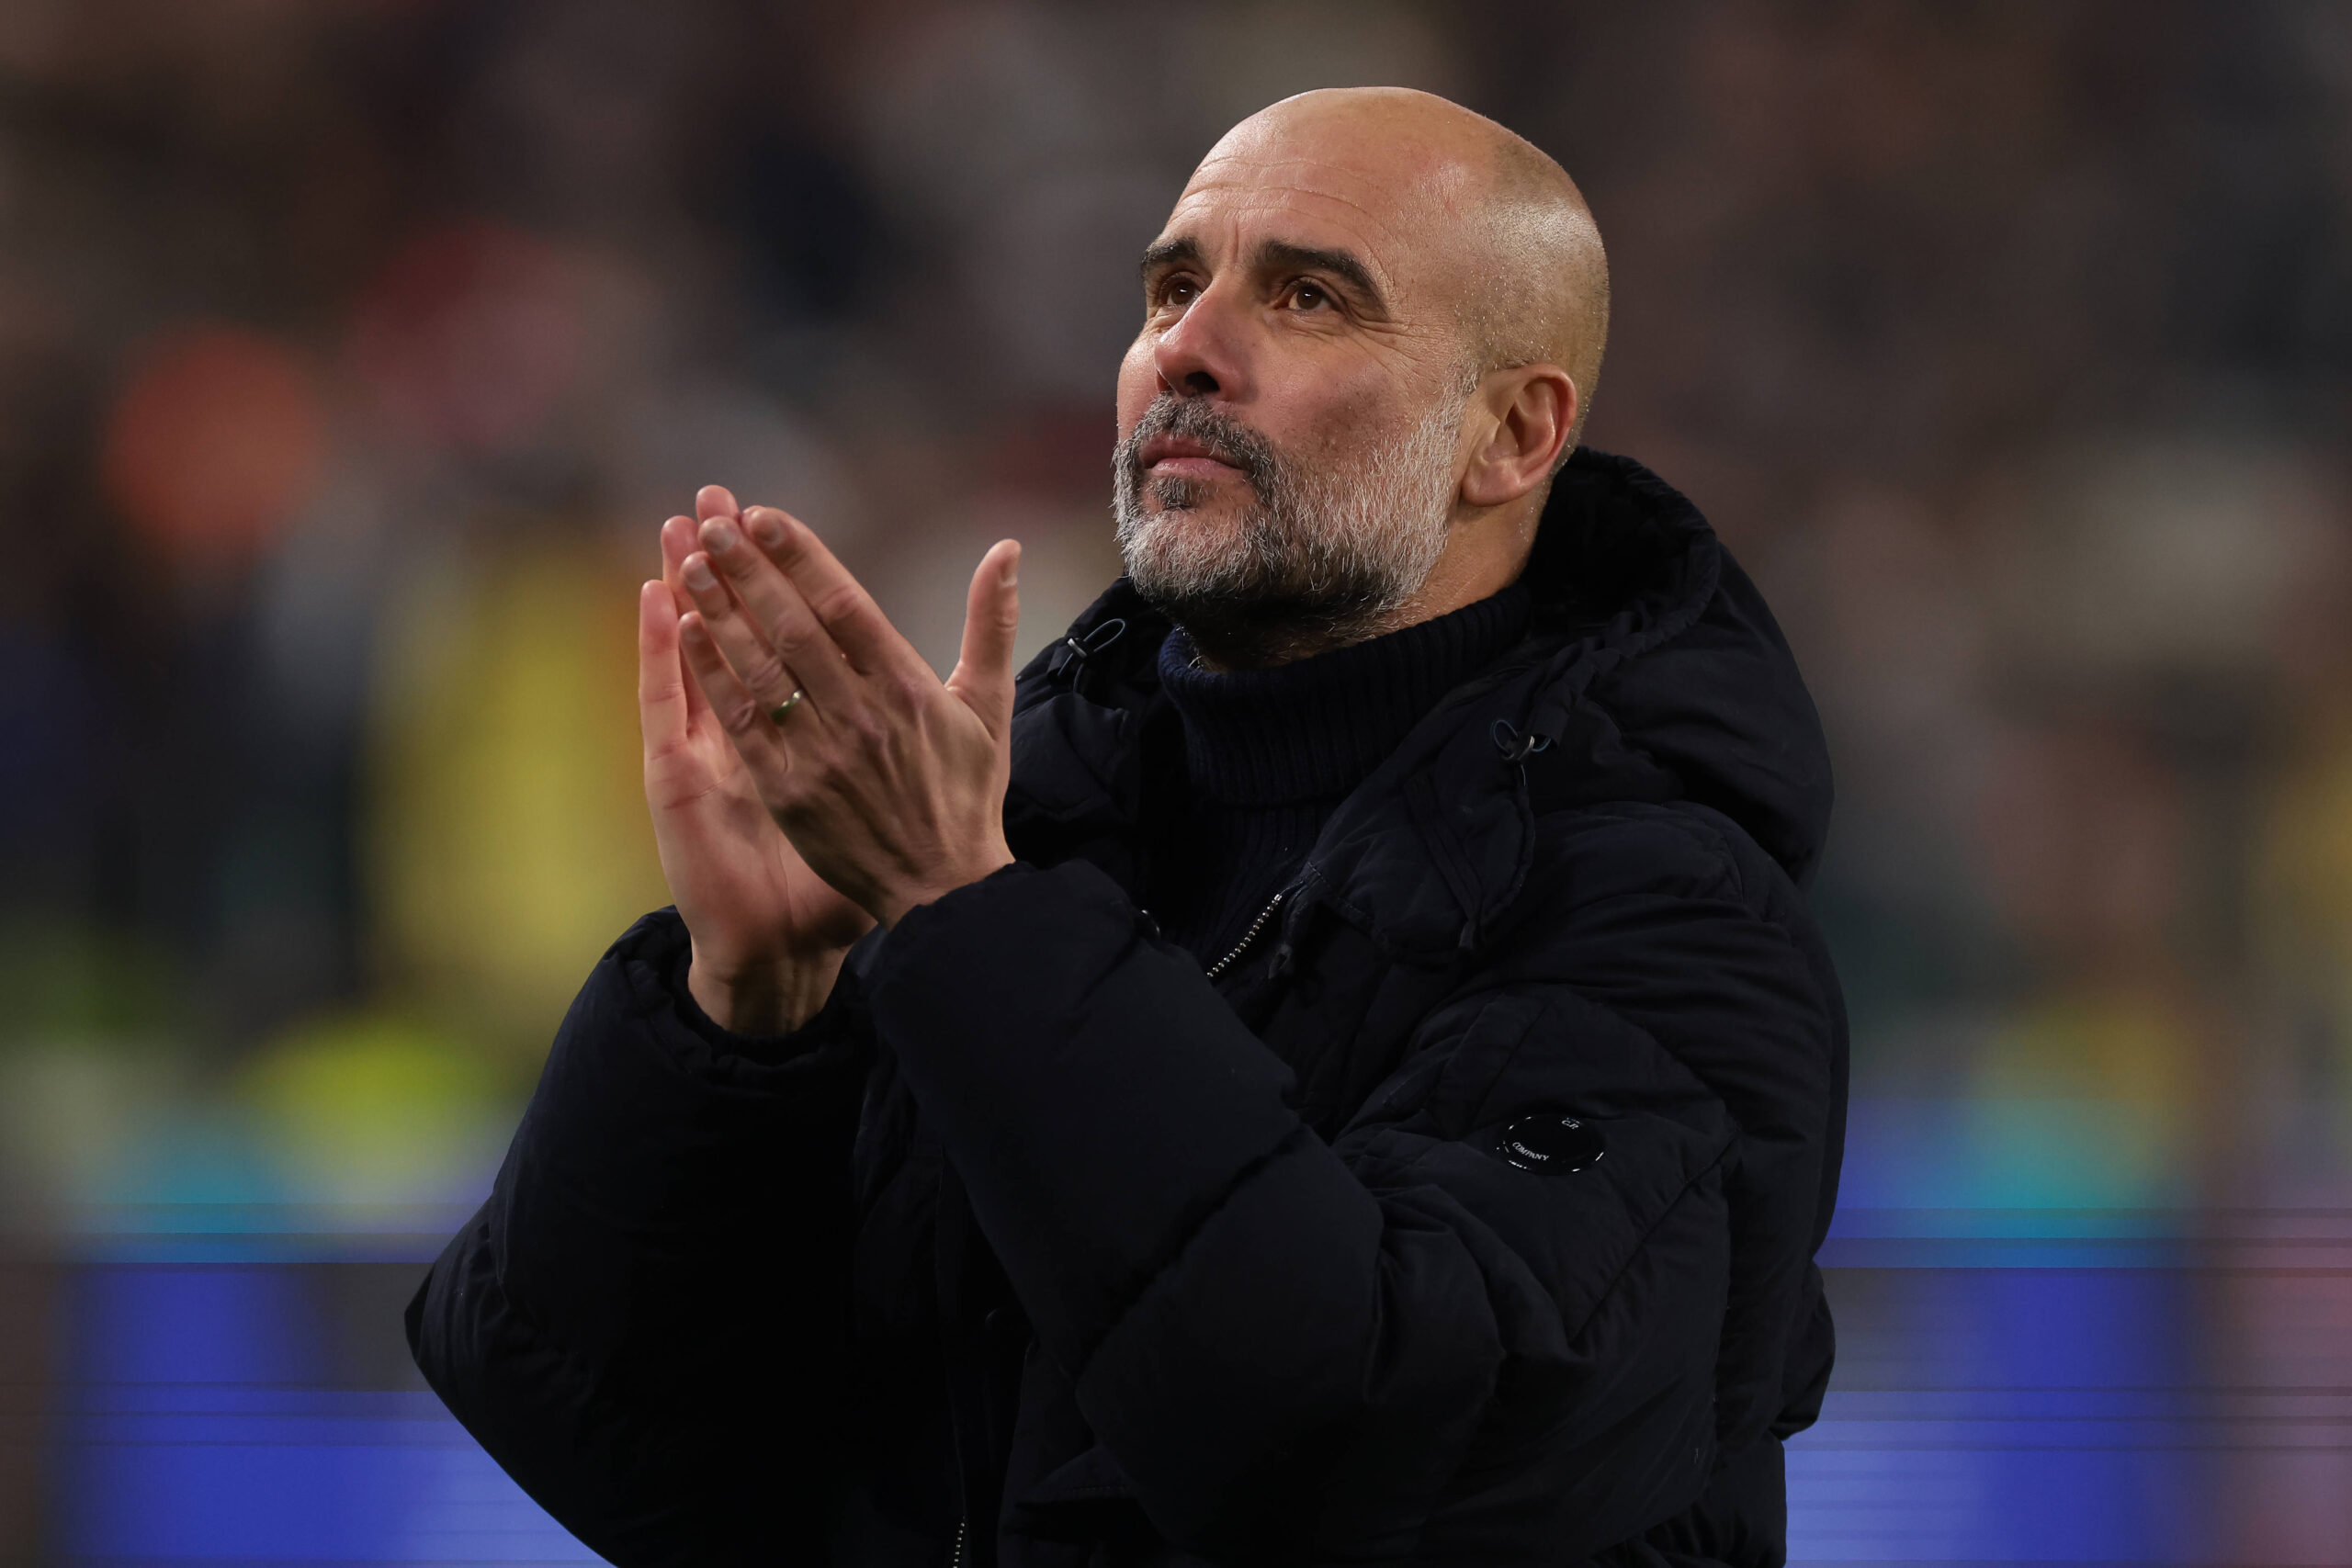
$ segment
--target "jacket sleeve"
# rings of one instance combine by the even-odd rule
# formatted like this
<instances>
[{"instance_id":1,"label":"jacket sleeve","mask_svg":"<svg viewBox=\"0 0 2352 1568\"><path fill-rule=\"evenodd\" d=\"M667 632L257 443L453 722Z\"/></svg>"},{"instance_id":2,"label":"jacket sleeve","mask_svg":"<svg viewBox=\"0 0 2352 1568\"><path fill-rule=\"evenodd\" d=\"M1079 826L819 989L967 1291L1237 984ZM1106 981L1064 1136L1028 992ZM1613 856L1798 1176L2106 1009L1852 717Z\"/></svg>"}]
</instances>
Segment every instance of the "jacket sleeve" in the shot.
<instances>
[{"instance_id":1,"label":"jacket sleeve","mask_svg":"<svg viewBox=\"0 0 2352 1568\"><path fill-rule=\"evenodd\" d=\"M760 1041L729 1035L705 1017L685 992L686 934L673 910L642 919L602 958L565 1020L488 1201L437 1259L406 1313L410 1345L421 1370L458 1418L527 1493L602 1556L622 1565L822 1560L818 1547L839 1482L853 1213L851 1148L871 1036L850 970L820 1016L791 1036Z\"/></svg>"},{"instance_id":2,"label":"jacket sleeve","mask_svg":"<svg viewBox=\"0 0 2352 1568\"><path fill-rule=\"evenodd\" d=\"M1299 1119L1289 1070L1229 1010L1186 953L1156 941L1122 892L1092 867L1072 862L1046 872L1018 865L909 914L880 949L871 977L875 1024L965 1179L976 1215L1096 1435L1159 1530L1185 1551L1230 1559L1503 1560L1536 1538L1567 1562L1642 1530L1700 1495L1713 1461L1714 1376L1731 1271L1726 1184L1738 1134L1723 1103L1647 1032L1573 983L1577 932L1551 932L1553 959L1425 1018L1396 1076L1328 1144ZM1599 938L1612 974L1661 973L1730 1010L1794 1003L1770 992L1790 960L1787 942L1734 903L1691 898L1679 919L1647 919ZM1535 1110L1574 1110L1604 1132L1605 1156L1584 1171L1539 1173L1507 1164L1495 1145L1498 1127Z\"/></svg>"}]
</instances>

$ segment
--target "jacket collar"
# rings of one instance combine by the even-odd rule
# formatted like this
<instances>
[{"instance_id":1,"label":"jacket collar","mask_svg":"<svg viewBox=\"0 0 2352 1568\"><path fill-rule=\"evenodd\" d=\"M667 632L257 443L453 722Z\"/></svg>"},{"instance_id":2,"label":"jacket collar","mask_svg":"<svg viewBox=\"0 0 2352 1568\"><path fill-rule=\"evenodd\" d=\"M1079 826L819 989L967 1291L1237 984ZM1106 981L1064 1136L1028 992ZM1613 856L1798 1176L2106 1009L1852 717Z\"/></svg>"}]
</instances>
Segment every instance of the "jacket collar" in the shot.
<instances>
[{"instance_id":1,"label":"jacket collar","mask_svg":"<svg viewBox=\"0 0 2352 1568\"><path fill-rule=\"evenodd\" d=\"M1525 575L1536 605L1529 632L1516 647L1441 701L1328 819L1285 910L1285 938L1311 907L1329 907L1395 957L1437 963L1477 943L1519 897L1532 860L1535 817L1547 808L1613 799L1693 799L1728 814L1802 882L1816 862L1830 800L1826 745L1792 659L1761 600L1691 503L1633 460L1579 449L1556 479ZM1136 890L1155 772L1182 763L1164 750L1172 721L1155 668L1159 645L1171 628L1122 578L1021 673L1017 692L1007 831L1017 854L1045 863L1080 855Z\"/></svg>"}]
</instances>

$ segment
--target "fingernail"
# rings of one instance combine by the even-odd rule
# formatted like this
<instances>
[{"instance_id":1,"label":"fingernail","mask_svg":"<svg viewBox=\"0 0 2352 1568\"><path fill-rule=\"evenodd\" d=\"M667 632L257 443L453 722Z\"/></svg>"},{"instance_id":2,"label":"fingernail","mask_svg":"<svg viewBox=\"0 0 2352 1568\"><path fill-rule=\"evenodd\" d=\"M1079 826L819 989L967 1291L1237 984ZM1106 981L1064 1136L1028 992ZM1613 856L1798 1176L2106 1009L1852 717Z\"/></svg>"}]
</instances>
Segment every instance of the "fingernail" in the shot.
<instances>
[{"instance_id":1,"label":"fingernail","mask_svg":"<svg viewBox=\"0 0 2352 1568\"><path fill-rule=\"evenodd\" d=\"M707 557L697 554L687 558L683 569L683 575L689 586L700 590L709 590L717 587L717 580Z\"/></svg>"},{"instance_id":2,"label":"fingernail","mask_svg":"<svg viewBox=\"0 0 2352 1568\"><path fill-rule=\"evenodd\" d=\"M732 550L738 543L738 536L734 525L721 519L714 519L703 524L702 537L706 547L715 553L722 554Z\"/></svg>"},{"instance_id":3,"label":"fingernail","mask_svg":"<svg viewBox=\"0 0 2352 1568\"><path fill-rule=\"evenodd\" d=\"M776 514L763 509L746 514L745 521L747 528L754 541L763 547L773 548L783 542L785 535L781 520Z\"/></svg>"}]
</instances>

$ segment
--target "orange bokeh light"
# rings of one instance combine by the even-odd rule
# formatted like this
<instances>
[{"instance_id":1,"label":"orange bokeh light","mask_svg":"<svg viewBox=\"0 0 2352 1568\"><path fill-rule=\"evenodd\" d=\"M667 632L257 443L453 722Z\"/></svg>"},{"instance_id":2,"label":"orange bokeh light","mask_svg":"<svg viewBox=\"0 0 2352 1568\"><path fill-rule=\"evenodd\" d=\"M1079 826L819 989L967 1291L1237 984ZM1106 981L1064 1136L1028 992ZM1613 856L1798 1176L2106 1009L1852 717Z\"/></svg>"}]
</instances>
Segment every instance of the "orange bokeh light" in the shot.
<instances>
[{"instance_id":1,"label":"orange bokeh light","mask_svg":"<svg viewBox=\"0 0 2352 1568\"><path fill-rule=\"evenodd\" d=\"M101 475L106 492L142 534L178 555L216 560L246 558L266 543L314 491L323 457L325 423L316 380L296 350L266 334L227 324L203 323L174 329L147 343L135 355L107 423L101 452Z\"/></svg>"}]
</instances>

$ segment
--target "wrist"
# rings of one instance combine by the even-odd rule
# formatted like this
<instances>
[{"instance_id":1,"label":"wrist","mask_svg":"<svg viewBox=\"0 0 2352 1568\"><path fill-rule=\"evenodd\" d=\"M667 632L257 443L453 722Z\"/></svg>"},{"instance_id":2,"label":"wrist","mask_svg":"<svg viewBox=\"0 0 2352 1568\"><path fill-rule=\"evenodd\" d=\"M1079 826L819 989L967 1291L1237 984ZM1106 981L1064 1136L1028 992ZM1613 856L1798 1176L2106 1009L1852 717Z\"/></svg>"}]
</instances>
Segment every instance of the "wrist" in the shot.
<instances>
[{"instance_id":1,"label":"wrist","mask_svg":"<svg viewBox=\"0 0 2352 1568\"><path fill-rule=\"evenodd\" d=\"M989 856L962 870L925 885L899 889L886 897L873 911L879 924L893 929L910 908L934 901L954 891L977 883L1016 862L1009 849L1000 846Z\"/></svg>"},{"instance_id":2,"label":"wrist","mask_svg":"<svg viewBox=\"0 0 2352 1568\"><path fill-rule=\"evenodd\" d=\"M813 953L732 966L712 962L696 943L690 952L687 989L696 1004L712 1021L732 1033L752 1037L786 1034L802 1026L822 1008L837 979L847 948L833 948Z\"/></svg>"}]
</instances>

